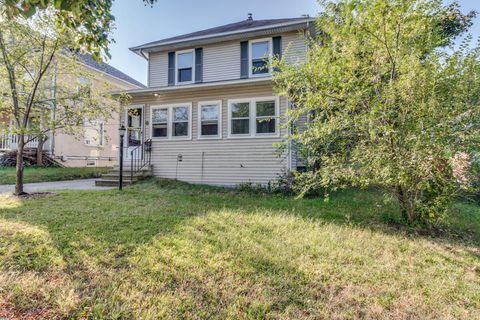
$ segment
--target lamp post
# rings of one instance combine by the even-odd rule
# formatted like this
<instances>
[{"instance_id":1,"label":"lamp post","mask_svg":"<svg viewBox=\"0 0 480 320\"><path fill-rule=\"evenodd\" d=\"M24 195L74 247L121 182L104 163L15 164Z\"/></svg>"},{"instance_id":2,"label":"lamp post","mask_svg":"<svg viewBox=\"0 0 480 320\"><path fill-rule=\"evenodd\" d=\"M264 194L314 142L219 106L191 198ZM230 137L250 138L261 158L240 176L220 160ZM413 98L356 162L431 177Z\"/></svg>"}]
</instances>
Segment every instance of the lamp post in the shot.
<instances>
[{"instance_id":1,"label":"lamp post","mask_svg":"<svg viewBox=\"0 0 480 320\"><path fill-rule=\"evenodd\" d=\"M124 145L124 140L126 129L123 123L119 129L120 139L120 160L119 167L120 165L119 178L119 190L122 190L123 186L123 169Z\"/></svg>"}]
</instances>

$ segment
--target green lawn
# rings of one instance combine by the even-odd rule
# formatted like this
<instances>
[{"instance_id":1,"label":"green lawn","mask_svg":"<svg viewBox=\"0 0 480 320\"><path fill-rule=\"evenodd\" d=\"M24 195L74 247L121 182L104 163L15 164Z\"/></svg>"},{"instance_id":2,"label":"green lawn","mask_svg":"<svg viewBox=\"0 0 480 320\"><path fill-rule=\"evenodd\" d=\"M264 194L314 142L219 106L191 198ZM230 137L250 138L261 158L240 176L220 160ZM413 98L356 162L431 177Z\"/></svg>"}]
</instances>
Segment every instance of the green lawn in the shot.
<instances>
[{"instance_id":1,"label":"green lawn","mask_svg":"<svg viewBox=\"0 0 480 320\"><path fill-rule=\"evenodd\" d=\"M109 168L75 168L71 167L67 168L57 167L50 167L46 168L42 167L27 167L24 171L24 177L25 183L69 180L100 177L99 176L103 173L109 172ZM15 184L15 168L9 167L0 167L0 185L5 184Z\"/></svg>"},{"instance_id":2,"label":"green lawn","mask_svg":"<svg viewBox=\"0 0 480 320\"><path fill-rule=\"evenodd\" d=\"M14 318L131 319L299 319L480 319L480 207L462 203L452 208L453 217L433 237L399 227L397 208L392 204L385 204L376 191L346 191L334 194L328 203L318 199L298 200L269 195L241 193L237 191L189 185L161 180L150 180L124 190L62 192L53 197L24 200L0 195L0 317Z\"/></svg>"}]
</instances>

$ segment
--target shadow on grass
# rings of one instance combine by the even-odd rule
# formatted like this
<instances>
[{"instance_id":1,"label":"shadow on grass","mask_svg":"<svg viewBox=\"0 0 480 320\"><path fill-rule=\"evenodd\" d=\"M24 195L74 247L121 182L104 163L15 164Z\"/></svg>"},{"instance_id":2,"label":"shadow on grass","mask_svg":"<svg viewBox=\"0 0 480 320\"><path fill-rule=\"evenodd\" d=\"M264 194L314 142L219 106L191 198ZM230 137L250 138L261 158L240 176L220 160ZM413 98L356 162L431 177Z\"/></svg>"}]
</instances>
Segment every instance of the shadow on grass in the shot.
<instances>
[{"instance_id":1,"label":"shadow on grass","mask_svg":"<svg viewBox=\"0 0 480 320\"><path fill-rule=\"evenodd\" d=\"M160 179L151 179L120 191L66 191L52 197L26 200L0 197L0 218L18 226L24 234L18 247L19 258L44 255L54 260L62 260L61 274L71 278L80 297L78 304L74 304L68 316L72 318L142 318L142 310L175 318L203 318L223 318L247 313L250 318L261 318L268 314L273 318L297 318L322 309L326 304L332 310L343 311L336 318L355 317L383 318L368 308L381 302L387 305L378 312L389 315L407 308L403 303L401 288L410 288L412 299L421 294L416 289L428 287L431 292L445 291L436 306L443 306L458 285L456 279L462 279L462 286L472 285L465 276L475 272L477 253L457 248L444 250L445 244L478 245L480 236L480 207L462 203L456 204L449 225L433 236L391 222L399 221L398 210L394 203L385 203L378 191L348 190L332 194L329 203L319 199L296 199L262 193L252 194L231 189L196 185ZM464 289L454 301L469 299L474 289ZM409 303L419 308L430 304L414 301ZM416 316L427 318L430 310L424 310ZM320 318L329 318L331 314L311 314ZM429 242L442 243L442 250ZM382 300L386 296L391 297L392 302ZM23 244L32 246L29 253ZM11 265L19 265L18 261L12 260ZM416 238L429 241L409 241ZM451 283L446 287L443 280Z\"/></svg>"},{"instance_id":2,"label":"shadow on grass","mask_svg":"<svg viewBox=\"0 0 480 320\"><path fill-rule=\"evenodd\" d=\"M79 250L89 250L93 248L116 251L115 256L125 256L138 245L148 242L152 237L165 235L176 230L177 224L182 224L184 220L203 215L207 212L226 209L239 210L244 214L258 213L292 215L308 220L354 226L384 233L423 237L442 242L480 245L480 207L460 202L454 206L452 216L445 224L434 230L421 230L407 227L400 223L400 216L396 203L385 203L381 194L374 190L365 191L353 190L340 191L332 194L328 202L318 198L297 200L293 198L262 193L253 194L232 189L208 186L194 185L181 182L161 179L150 179L120 192L116 190L100 191L68 191L47 199L17 200L16 206L0 205L0 217L21 221L47 229L62 252L74 257Z\"/></svg>"},{"instance_id":3,"label":"shadow on grass","mask_svg":"<svg viewBox=\"0 0 480 320\"><path fill-rule=\"evenodd\" d=\"M266 210L276 213L293 215L326 223L335 223L341 225L351 225L391 234L399 234L403 236L426 238L433 240L465 244L480 245L480 206L470 202L460 201L453 204L450 210L450 215L446 220L431 227L408 226L402 219L396 201L385 201L381 191L377 189L361 190L352 189L338 191L331 194L327 202L322 198L311 198L295 199L294 197L271 194L264 192L243 192L233 189L219 187L189 184L182 182L163 179L156 179L144 182L148 189L154 186L161 189L176 190L182 194L194 197L196 201L215 200L217 206L254 212ZM213 194L213 198L209 197Z\"/></svg>"}]
</instances>

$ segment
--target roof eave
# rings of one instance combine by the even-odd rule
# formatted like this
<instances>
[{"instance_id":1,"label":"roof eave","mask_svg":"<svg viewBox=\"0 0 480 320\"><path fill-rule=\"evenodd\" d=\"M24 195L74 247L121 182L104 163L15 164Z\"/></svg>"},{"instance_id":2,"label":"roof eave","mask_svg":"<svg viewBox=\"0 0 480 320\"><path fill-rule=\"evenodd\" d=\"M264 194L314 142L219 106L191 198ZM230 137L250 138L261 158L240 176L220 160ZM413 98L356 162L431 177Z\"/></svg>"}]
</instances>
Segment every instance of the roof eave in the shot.
<instances>
[{"instance_id":1,"label":"roof eave","mask_svg":"<svg viewBox=\"0 0 480 320\"><path fill-rule=\"evenodd\" d=\"M234 87L256 84L268 84L272 82L272 77L262 77L264 78L244 79L232 80L228 81L210 82L203 83L197 84L172 86L156 87L117 91L110 93L114 96L118 96L121 94L128 94L133 96L168 93L171 92L199 90L207 88Z\"/></svg>"},{"instance_id":2,"label":"roof eave","mask_svg":"<svg viewBox=\"0 0 480 320\"><path fill-rule=\"evenodd\" d=\"M130 48L131 51L143 57L148 60L148 58L143 55L143 52L158 51L163 51L178 47L186 47L195 44L206 44L220 40L223 41L237 38L241 38L248 35L249 36L256 33L260 34L263 32L283 28L292 31L307 28L308 24L314 21L314 18L308 18L303 20L277 24L276 25L264 26L255 28L239 30L203 36L194 37L178 40L161 43L153 43Z\"/></svg>"}]
</instances>

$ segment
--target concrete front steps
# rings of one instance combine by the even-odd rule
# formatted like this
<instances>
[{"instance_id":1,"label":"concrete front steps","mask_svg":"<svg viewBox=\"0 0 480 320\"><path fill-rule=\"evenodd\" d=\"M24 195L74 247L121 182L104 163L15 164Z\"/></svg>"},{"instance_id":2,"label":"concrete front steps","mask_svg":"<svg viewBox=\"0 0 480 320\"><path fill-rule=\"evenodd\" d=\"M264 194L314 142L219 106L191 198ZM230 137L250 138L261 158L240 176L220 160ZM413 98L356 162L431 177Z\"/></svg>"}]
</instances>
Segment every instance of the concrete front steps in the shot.
<instances>
[{"instance_id":1,"label":"concrete front steps","mask_svg":"<svg viewBox=\"0 0 480 320\"><path fill-rule=\"evenodd\" d=\"M131 171L130 167L128 168L124 167L123 172L123 186L127 186L135 183L143 179L153 176L153 169L151 165L142 169L138 172L134 173L132 181ZM120 171L118 166L115 166L109 173L101 175L101 178L95 181L95 186L109 186L114 187L119 185L119 181Z\"/></svg>"}]
</instances>

